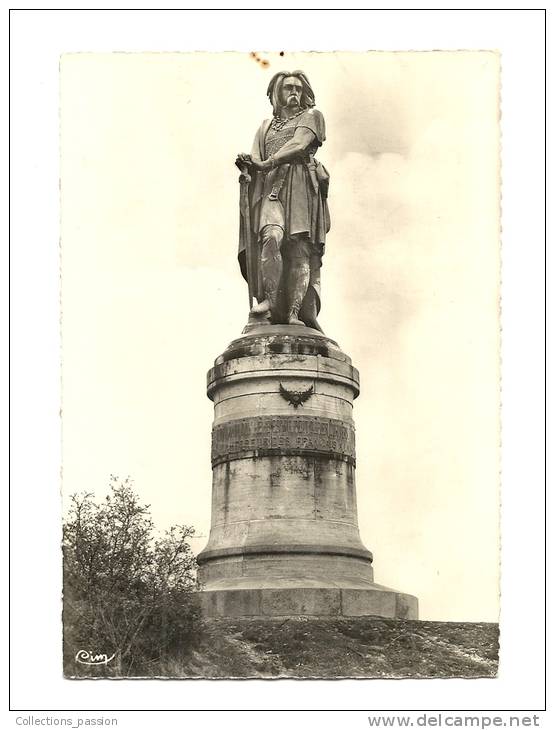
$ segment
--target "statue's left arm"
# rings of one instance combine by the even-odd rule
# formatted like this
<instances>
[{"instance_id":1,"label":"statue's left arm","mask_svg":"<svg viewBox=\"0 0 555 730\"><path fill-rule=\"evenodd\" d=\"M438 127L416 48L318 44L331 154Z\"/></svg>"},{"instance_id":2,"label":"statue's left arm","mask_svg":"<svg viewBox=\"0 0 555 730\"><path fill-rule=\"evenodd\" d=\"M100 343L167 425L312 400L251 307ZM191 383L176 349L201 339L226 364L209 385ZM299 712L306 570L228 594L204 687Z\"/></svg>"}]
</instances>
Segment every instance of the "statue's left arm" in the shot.
<instances>
[{"instance_id":1,"label":"statue's left arm","mask_svg":"<svg viewBox=\"0 0 555 730\"><path fill-rule=\"evenodd\" d=\"M267 160L261 161L253 159L253 163L256 169L263 171L269 170L278 165L294 161L297 158L301 157L315 140L315 134L309 129L305 127L298 127L292 139L285 143L277 152L270 156Z\"/></svg>"},{"instance_id":2,"label":"statue's left arm","mask_svg":"<svg viewBox=\"0 0 555 730\"><path fill-rule=\"evenodd\" d=\"M323 116L317 109L309 109L301 116L298 123L293 138L287 142L277 151L266 160L255 162L255 167L260 170L265 171L282 164L293 162L297 159L303 157L307 149L311 147L319 147L325 139L325 125Z\"/></svg>"},{"instance_id":3,"label":"statue's left arm","mask_svg":"<svg viewBox=\"0 0 555 730\"><path fill-rule=\"evenodd\" d=\"M284 144L273 156L274 165L277 165L290 162L303 155L306 150L314 143L315 137L314 132L306 127L297 127L293 138Z\"/></svg>"}]
</instances>

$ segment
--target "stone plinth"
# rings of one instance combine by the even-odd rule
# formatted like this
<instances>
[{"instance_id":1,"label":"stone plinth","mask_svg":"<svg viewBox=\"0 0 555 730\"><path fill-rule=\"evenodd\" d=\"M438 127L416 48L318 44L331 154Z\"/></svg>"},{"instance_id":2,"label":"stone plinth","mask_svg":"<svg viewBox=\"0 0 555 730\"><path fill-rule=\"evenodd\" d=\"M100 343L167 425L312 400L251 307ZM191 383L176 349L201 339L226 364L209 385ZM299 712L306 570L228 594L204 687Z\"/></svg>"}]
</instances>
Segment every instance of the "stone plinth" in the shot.
<instances>
[{"instance_id":1,"label":"stone plinth","mask_svg":"<svg viewBox=\"0 0 555 730\"><path fill-rule=\"evenodd\" d=\"M352 403L359 393L359 373L336 343L315 330L300 326L260 325L230 344L208 373L208 395L214 402L214 420L212 438L212 522L208 545L198 556L202 603L206 616L268 615L373 615L404 618L417 618L417 599L373 583L372 555L361 542L357 522L355 474L355 433Z\"/></svg>"}]
</instances>

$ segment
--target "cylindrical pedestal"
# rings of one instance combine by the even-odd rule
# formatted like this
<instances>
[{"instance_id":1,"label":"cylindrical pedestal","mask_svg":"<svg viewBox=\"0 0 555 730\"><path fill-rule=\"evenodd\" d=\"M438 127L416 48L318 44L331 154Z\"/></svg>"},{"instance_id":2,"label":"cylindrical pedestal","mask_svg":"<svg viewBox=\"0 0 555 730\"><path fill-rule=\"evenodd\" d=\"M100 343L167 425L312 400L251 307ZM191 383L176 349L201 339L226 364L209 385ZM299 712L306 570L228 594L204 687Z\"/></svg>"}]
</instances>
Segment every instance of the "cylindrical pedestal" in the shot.
<instances>
[{"instance_id":1,"label":"cylindrical pedestal","mask_svg":"<svg viewBox=\"0 0 555 730\"><path fill-rule=\"evenodd\" d=\"M261 325L231 344L208 373L208 396L214 401L215 415L212 436L212 525L208 544L198 557L202 605L206 616L245 615L375 615L415 619L417 612L417 600L373 583L372 556L360 541L357 519L355 475L355 432L352 414L354 398L359 394L358 372L334 341L307 327Z\"/></svg>"}]
</instances>

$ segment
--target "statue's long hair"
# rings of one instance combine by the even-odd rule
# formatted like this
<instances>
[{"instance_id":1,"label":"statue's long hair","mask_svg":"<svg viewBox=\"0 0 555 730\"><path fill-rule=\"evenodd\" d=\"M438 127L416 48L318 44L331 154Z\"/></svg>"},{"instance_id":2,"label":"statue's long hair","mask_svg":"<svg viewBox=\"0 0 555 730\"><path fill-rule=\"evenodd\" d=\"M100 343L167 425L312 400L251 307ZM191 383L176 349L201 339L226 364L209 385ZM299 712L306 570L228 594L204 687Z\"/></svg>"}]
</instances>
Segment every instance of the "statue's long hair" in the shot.
<instances>
[{"instance_id":1,"label":"statue's long hair","mask_svg":"<svg viewBox=\"0 0 555 730\"><path fill-rule=\"evenodd\" d=\"M292 72L284 71L276 73L272 78L268 87L267 93L273 108L273 113L275 117L279 116L281 106L280 101L281 91L284 79L288 77L294 77L300 80L302 86L302 90L300 102L300 108L305 109L315 106L315 96L309 81L304 72L300 70L296 70Z\"/></svg>"}]
</instances>

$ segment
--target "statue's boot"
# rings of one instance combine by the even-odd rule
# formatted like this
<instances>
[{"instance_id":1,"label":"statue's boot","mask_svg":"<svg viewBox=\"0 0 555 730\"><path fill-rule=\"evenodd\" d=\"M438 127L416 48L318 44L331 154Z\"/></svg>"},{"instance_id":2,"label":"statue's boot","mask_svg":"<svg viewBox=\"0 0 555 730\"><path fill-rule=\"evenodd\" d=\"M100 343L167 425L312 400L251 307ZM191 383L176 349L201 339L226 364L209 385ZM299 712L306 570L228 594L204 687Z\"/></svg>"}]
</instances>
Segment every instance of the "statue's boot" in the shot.
<instances>
[{"instance_id":1,"label":"statue's boot","mask_svg":"<svg viewBox=\"0 0 555 730\"><path fill-rule=\"evenodd\" d=\"M290 273L289 284L289 292L290 300L287 317L288 324L293 325L305 326L305 324L299 317L299 312L308 289L310 270L308 261L297 259L292 265Z\"/></svg>"},{"instance_id":2,"label":"statue's boot","mask_svg":"<svg viewBox=\"0 0 555 730\"><path fill-rule=\"evenodd\" d=\"M264 314L270 311L271 306L270 302L268 298L267 298L252 307L250 313L255 315L259 315Z\"/></svg>"},{"instance_id":3,"label":"statue's boot","mask_svg":"<svg viewBox=\"0 0 555 730\"><path fill-rule=\"evenodd\" d=\"M288 321L289 326L290 325L305 326L305 323L297 318L293 317L290 317Z\"/></svg>"},{"instance_id":4,"label":"statue's boot","mask_svg":"<svg viewBox=\"0 0 555 730\"><path fill-rule=\"evenodd\" d=\"M299 297L295 297L294 301L292 303L289 308L288 315L288 325L296 325L305 326L305 323L299 319L299 311L303 300Z\"/></svg>"},{"instance_id":5,"label":"statue's boot","mask_svg":"<svg viewBox=\"0 0 555 730\"><path fill-rule=\"evenodd\" d=\"M265 277L263 281L265 298L263 302L259 306L263 308L262 312L269 312L271 318L275 316L277 310L278 288L277 283L272 277Z\"/></svg>"}]
</instances>

